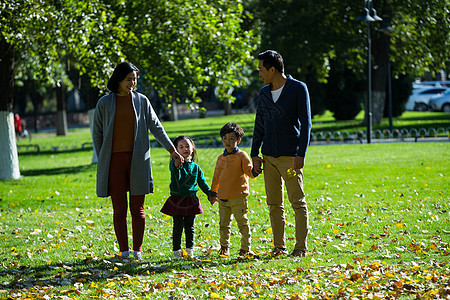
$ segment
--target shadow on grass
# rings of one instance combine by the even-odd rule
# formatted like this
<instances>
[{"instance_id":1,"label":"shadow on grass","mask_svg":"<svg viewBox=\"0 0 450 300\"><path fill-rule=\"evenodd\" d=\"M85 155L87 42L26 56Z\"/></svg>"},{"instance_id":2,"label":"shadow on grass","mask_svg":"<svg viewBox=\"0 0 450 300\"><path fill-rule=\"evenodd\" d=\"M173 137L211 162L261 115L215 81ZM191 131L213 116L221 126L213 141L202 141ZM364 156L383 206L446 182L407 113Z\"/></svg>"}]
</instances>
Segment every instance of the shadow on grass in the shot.
<instances>
[{"instance_id":1,"label":"shadow on grass","mask_svg":"<svg viewBox=\"0 0 450 300\"><path fill-rule=\"evenodd\" d=\"M37 155L61 154L64 153L73 153L82 152L93 151L91 147L82 148L70 149L65 149L58 147L52 147L52 150L37 150L36 146L40 147L38 146L40 145L30 144L18 144L19 147L23 147L27 150L19 150L18 153L20 156Z\"/></svg>"},{"instance_id":2,"label":"shadow on grass","mask_svg":"<svg viewBox=\"0 0 450 300\"><path fill-rule=\"evenodd\" d=\"M50 175L71 174L72 174L95 171L96 169L96 165L90 164L88 165L84 165L71 167L49 168L45 168L29 170L25 170L21 171L21 175L26 176L31 176Z\"/></svg>"},{"instance_id":3,"label":"shadow on grass","mask_svg":"<svg viewBox=\"0 0 450 300\"><path fill-rule=\"evenodd\" d=\"M275 259L267 255L250 258L243 257L235 258L225 258L206 255L200 259L165 259L150 261L144 260L140 262L129 260L123 260L116 258L104 258L88 259L72 262L65 262L56 264L44 265L34 267L20 266L13 268L0 271L0 278L3 278L0 288L8 290L24 289L36 286L48 286L53 287L72 286L75 282L86 283L95 282L97 283L108 282L115 279L120 280L127 276L150 276L156 274L179 272L184 272L197 269L203 270L225 265L235 265L239 263L248 263L256 259L263 260L268 260ZM4 278L9 276L13 277L8 283Z\"/></svg>"}]
</instances>

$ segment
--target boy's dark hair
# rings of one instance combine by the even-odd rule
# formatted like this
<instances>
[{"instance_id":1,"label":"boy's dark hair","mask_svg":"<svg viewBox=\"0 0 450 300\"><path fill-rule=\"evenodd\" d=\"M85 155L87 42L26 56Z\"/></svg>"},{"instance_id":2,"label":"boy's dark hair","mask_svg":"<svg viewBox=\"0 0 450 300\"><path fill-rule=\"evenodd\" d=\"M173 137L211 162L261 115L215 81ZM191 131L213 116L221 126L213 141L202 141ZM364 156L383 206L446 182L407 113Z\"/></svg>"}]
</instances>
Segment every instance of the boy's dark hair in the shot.
<instances>
[{"instance_id":1,"label":"boy's dark hair","mask_svg":"<svg viewBox=\"0 0 450 300\"><path fill-rule=\"evenodd\" d=\"M195 144L192 138L188 136L181 135L177 137L176 137L173 142L175 149L177 149L178 142L184 139L189 141L192 145L193 146L192 157L192 161L195 162L197 161L198 157L198 155L196 149ZM172 160L174 159L172 158L171 158Z\"/></svg>"},{"instance_id":2,"label":"boy's dark hair","mask_svg":"<svg viewBox=\"0 0 450 300\"><path fill-rule=\"evenodd\" d=\"M272 67L276 68L275 69L281 73L284 73L284 65L282 56L277 52L273 50L267 50L263 52L258 54L258 60L262 60L263 62L263 66L268 70Z\"/></svg>"},{"instance_id":3,"label":"boy's dark hair","mask_svg":"<svg viewBox=\"0 0 450 300\"><path fill-rule=\"evenodd\" d=\"M244 135L244 131L238 124L230 122L226 124L221 128L220 133L221 138L227 134L230 133L235 133L236 137L239 139L241 139Z\"/></svg>"},{"instance_id":4,"label":"boy's dark hair","mask_svg":"<svg viewBox=\"0 0 450 300\"><path fill-rule=\"evenodd\" d=\"M107 84L107 88L112 92L114 93L118 93L119 83L124 80L127 75L131 72L136 71L138 76L140 72L138 68L131 63L127 62L123 62L119 64L118 64L113 72L113 73L109 79Z\"/></svg>"}]
</instances>

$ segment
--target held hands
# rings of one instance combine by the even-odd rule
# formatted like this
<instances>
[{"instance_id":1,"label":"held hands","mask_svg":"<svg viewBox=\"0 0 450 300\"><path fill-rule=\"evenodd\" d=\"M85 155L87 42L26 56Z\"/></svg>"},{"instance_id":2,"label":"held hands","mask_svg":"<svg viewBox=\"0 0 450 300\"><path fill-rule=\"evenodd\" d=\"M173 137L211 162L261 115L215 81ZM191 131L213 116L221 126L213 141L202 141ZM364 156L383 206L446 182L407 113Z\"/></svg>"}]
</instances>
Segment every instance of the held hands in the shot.
<instances>
[{"instance_id":1,"label":"held hands","mask_svg":"<svg viewBox=\"0 0 450 300\"><path fill-rule=\"evenodd\" d=\"M183 156L181 156L176 150L172 152L171 155L174 161L175 167L177 167L177 168L181 166L184 162L184 160Z\"/></svg>"},{"instance_id":2,"label":"held hands","mask_svg":"<svg viewBox=\"0 0 450 300\"><path fill-rule=\"evenodd\" d=\"M256 172L256 173L261 174L263 170L262 168L263 160L258 156L254 156L256 157L252 157L252 159L253 167Z\"/></svg>"},{"instance_id":3,"label":"held hands","mask_svg":"<svg viewBox=\"0 0 450 300\"><path fill-rule=\"evenodd\" d=\"M212 206L215 202L218 202L218 196L217 192L215 192L211 190L209 190L207 194L208 195L208 199Z\"/></svg>"},{"instance_id":4,"label":"held hands","mask_svg":"<svg viewBox=\"0 0 450 300\"><path fill-rule=\"evenodd\" d=\"M208 199L212 206L213 205L214 205L215 202L218 202L218 197L216 196L214 197L208 197Z\"/></svg>"},{"instance_id":5,"label":"held hands","mask_svg":"<svg viewBox=\"0 0 450 300\"><path fill-rule=\"evenodd\" d=\"M293 169L295 170L299 170L303 168L304 166L305 161L305 157L296 156L294 160Z\"/></svg>"}]
</instances>

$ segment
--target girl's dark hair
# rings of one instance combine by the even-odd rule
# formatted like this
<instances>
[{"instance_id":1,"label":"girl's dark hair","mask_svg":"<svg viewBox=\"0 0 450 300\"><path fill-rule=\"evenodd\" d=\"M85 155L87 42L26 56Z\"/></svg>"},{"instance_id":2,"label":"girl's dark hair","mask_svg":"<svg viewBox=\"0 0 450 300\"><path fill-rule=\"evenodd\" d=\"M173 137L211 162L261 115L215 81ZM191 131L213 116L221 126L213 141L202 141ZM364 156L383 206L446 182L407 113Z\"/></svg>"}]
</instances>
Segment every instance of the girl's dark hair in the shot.
<instances>
[{"instance_id":1,"label":"girl's dark hair","mask_svg":"<svg viewBox=\"0 0 450 300\"><path fill-rule=\"evenodd\" d=\"M176 150L179 142L180 141L184 139L189 141L191 144L193 148L192 155L191 155L193 163L194 162L196 162L198 158L197 152L196 149L195 144L192 138L188 136L180 135L174 139L173 143L175 147ZM173 159L172 157L171 159Z\"/></svg>"},{"instance_id":2,"label":"girl's dark hair","mask_svg":"<svg viewBox=\"0 0 450 300\"><path fill-rule=\"evenodd\" d=\"M221 128L220 133L221 138L227 134L230 133L235 133L236 137L239 139L241 139L244 135L244 131L238 124L230 122L226 124Z\"/></svg>"},{"instance_id":3,"label":"girl's dark hair","mask_svg":"<svg viewBox=\"0 0 450 300\"><path fill-rule=\"evenodd\" d=\"M258 54L258 60L262 60L263 62L263 66L268 70L272 67L276 68L275 69L281 73L284 73L284 65L282 56L277 52L273 50L267 50L263 52Z\"/></svg>"},{"instance_id":4,"label":"girl's dark hair","mask_svg":"<svg viewBox=\"0 0 450 300\"><path fill-rule=\"evenodd\" d=\"M138 68L131 63L127 62L123 62L119 64L118 64L113 72L113 73L109 79L107 84L107 88L112 92L114 93L118 93L119 83L124 80L127 75L131 72L136 71L138 76L140 72Z\"/></svg>"}]
</instances>

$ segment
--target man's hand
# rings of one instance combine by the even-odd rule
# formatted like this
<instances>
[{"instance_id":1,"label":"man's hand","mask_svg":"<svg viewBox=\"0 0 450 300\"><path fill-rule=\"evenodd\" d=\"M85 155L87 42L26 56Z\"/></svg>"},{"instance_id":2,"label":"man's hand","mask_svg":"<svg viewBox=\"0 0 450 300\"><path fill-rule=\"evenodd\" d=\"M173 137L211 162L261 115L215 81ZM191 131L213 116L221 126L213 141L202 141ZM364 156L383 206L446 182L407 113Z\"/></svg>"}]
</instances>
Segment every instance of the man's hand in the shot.
<instances>
[{"instance_id":1,"label":"man's hand","mask_svg":"<svg viewBox=\"0 0 450 300\"><path fill-rule=\"evenodd\" d=\"M254 156L256 157L252 157L252 161L254 170L259 174L261 174L263 169L262 170L263 159L262 159L258 156Z\"/></svg>"},{"instance_id":2,"label":"man's hand","mask_svg":"<svg viewBox=\"0 0 450 300\"><path fill-rule=\"evenodd\" d=\"M305 157L296 156L294 160L293 169L295 170L299 170L303 168L304 166L305 161Z\"/></svg>"}]
</instances>

